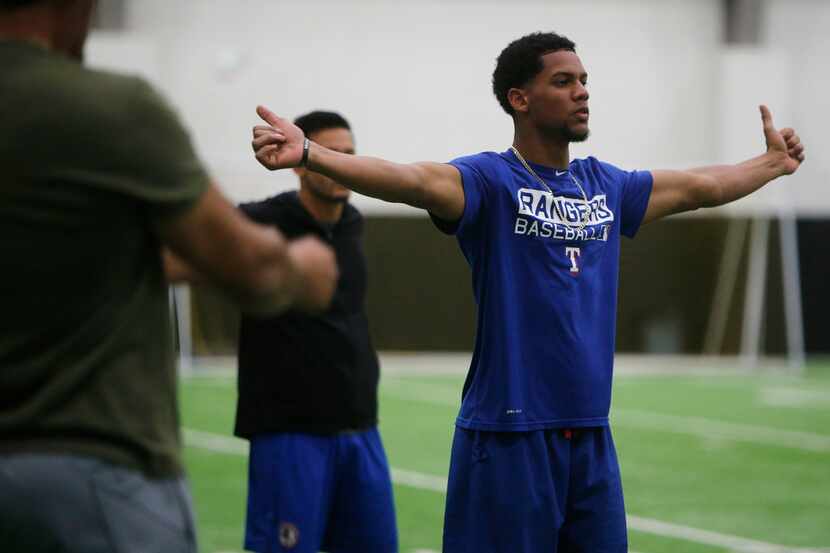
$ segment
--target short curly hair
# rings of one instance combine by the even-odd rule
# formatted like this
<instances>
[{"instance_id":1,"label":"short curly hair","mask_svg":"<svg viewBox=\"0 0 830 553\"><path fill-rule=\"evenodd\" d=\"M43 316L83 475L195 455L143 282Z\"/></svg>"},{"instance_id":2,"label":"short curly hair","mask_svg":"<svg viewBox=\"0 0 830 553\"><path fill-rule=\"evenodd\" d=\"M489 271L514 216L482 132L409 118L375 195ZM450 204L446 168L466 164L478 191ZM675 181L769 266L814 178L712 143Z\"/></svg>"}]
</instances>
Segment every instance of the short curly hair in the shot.
<instances>
[{"instance_id":1,"label":"short curly hair","mask_svg":"<svg viewBox=\"0 0 830 553\"><path fill-rule=\"evenodd\" d=\"M513 41L499 54L492 78L493 91L502 108L510 115L514 116L514 111L507 98L507 94L510 89L522 87L542 70L543 66L541 58L544 54L561 50L575 51L575 43L567 38L552 32L536 32L522 37Z\"/></svg>"}]
</instances>

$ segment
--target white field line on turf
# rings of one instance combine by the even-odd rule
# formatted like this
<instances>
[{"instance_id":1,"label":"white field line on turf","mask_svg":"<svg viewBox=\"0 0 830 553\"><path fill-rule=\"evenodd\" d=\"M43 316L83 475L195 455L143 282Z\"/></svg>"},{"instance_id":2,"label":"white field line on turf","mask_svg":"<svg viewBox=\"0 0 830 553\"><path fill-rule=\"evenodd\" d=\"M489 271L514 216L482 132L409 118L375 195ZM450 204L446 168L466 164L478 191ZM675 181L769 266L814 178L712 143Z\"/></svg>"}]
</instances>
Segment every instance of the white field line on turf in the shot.
<instances>
[{"instance_id":1,"label":"white field line on turf","mask_svg":"<svg viewBox=\"0 0 830 553\"><path fill-rule=\"evenodd\" d=\"M439 552L434 550L428 549L417 549L410 552L413 553L441 553ZM638 552L630 549L629 548L628 553L640 553Z\"/></svg>"},{"instance_id":2,"label":"white field line on turf","mask_svg":"<svg viewBox=\"0 0 830 553\"><path fill-rule=\"evenodd\" d=\"M676 376L705 375L709 377L746 375L759 373L742 367L741 360L735 356L669 355L647 354L626 354L616 353L614 375L619 376L657 375ZM472 354L468 352L408 352L380 351L379 356L382 374L398 376L432 375L465 376L469 367ZM182 370L182 375L188 377L193 376L210 375L222 377L235 377L237 359L233 356L193 357ZM762 371L786 374L787 360L783 358L775 358L765 357L760 360Z\"/></svg>"},{"instance_id":3,"label":"white field line on turf","mask_svg":"<svg viewBox=\"0 0 830 553\"><path fill-rule=\"evenodd\" d=\"M776 429L763 426L724 422L700 417L669 415L646 411L626 409L614 409L611 414L614 426L693 435L709 440L714 439L761 444L823 453L830 452L830 436L808 432ZM382 384L383 391L399 399L418 401L449 406L458 408L460 399L460 391L451 391L447 388L421 384L413 382L386 379Z\"/></svg>"},{"instance_id":4,"label":"white field line on turf","mask_svg":"<svg viewBox=\"0 0 830 553\"><path fill-rule=\"evenodd\" d=\"M713 532L683 526L635 516L627 515L628 527L639 531L698 543L722 548L741 553L822 553L821 549L795 548Z\"/></svg>"},{"instance_id":5,"label":"white field line on turf","mask_svg":"<svg viewBox=\"0 0 830 553\"><path fill-rule=\"evenodd\" d=\"M830 452L830 436L809 432L777 429L763 426L726 422L700 417L669 415L648 411L625 409L614 409L611 414L614 427L632 428L679 434L693 435L706 440L719 440L757 444L822 453ZM460 399L460 391L452 390L448 388L391 379L386 379L382 384L383 391L399 399L431 403L458 408ZM221 386L227 385L221 381L206 381L202 384Z\"/></svg>"},{"instance_id":6,"label":"white field line on turf","mask_svg":"<svg viewBox=\"0 0 830 553\"><path fill-rule=\"evenodd\" d=\"M743 368L739 358L735 356L715 356L693 355L624 354L616 353L614 359L614 371L617 376L657 375L676 376L704 375L711 377L753 374L750 370ZM405 352L383 351L379 353L382 374L399 376L432 375L465 375L470 365L472 352ZM787 359L766 357L758 361L763 369L780 370L787 366Z\"/></svg>"},{"instance_id":7,"label":"white field line on turf","mask_svg":"<svg viewBox=\"0 0 830 553\"><path fill-rule=\"evenodd\" d=\"M247 442L238 438L186 428L182 429L185 445L219 453L239 455L248 455L249 449Z\"/></svg>"},{"instance_id":8,"label":"white field line on turf","mask_svg":"<svg viewBox=\"0 0 830 553\"><path fill-rule=\"evenodd\" d=\"M710 439L719 439L737 442L748 442L823 453L830 452L830 436L807 432L775 429L761 426L723 422L704 418L669 415L637 410L617 409L612 412L612 419L615 425L635 428L697 435Z\"/></svg>"},{"instance_id":9,"label":"white field line on turf","mask_svg":"<svg viewBox=\"0 0 830 553\"><path fill-rule=\"evenodd\" d=\"M769 387L761 390L759 397L759 401L763 404L769 406L778 407L808 409L821 409L825 410L830 409L830 392L818 390L806 390L797 388L779 387Z\"/></svg>"},{"instance_id":10,"label":"white field line on turf","mask_svg":"<svg viewBox=\"0 0 830 553\"><path fill-rule=\"evenodd\" d=\"M708 531L636 516L631 515L627 517L629 528L640 532L725 548L739 553L823 553L816 549L800 549ZM248 448L244 441L237 438L192 429L184 428L183 433L185 445L220 453L236 455L247 455ZM447 478L406 470L391 468L392 481L397 484L423 490L446 493Z\"/></svg>"},{"instance_id":11,"label":"white field line on turf","mask_svg":"<svg viewBox=\"0 0 830 553\"><path fill-rule=\"evenodd\" d=\"M410 487L423 490L427 490L442 493L446 493L447 483L447 478L391 467L390 470L393 482Z\"/></svg>"}]
</instances>

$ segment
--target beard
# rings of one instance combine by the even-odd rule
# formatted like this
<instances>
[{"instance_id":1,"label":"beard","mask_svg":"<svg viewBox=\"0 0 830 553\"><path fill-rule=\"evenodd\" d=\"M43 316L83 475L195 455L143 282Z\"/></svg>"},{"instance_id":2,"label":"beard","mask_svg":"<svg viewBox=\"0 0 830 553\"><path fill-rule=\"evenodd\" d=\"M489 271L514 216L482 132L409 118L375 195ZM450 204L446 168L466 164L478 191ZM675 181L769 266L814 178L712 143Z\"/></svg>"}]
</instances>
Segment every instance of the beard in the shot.
<instances>
[{"instance_id":1,"label":"beard","mask_svg":"<svg viewBox=\"0 0 830 553\"><path fill-rule=\"evenodd\" d=\"M584 130L576 131L568 125L565 124L553 130L552 134L560 140L570 143L577 143L586 141L590 134L590 130L586 127Z\"/></svg>"},{"instance_id":2,"label":"beard","mask_svg":"<svg viewBox=\"0 0 830 553\"><path fill-rule=\"evenodd\" d=\"M576 131L566 124L559 124L561 125L544 128L542 132L547 138L556 142L567 143L577 143L586 141L589 138L590 130L586 128L582 131Z\"/></svg>"},{"instance_id":3,"label":"beard","mask_svg":"<svg viewBox=\"0 0 830 553\"><path fill-rule=\"evenodd\" d=\"M327 196L320 199L323 199L329 203L334 204L345 204L349 201L349 196L347 195L345 196Z\"/></svg>"},{"instance_id":4,"label":"beard","mask_svg":"<svg viewBox=\"0 0 830 553\"><path fill-rule=\"evenodd\" d=\"M348 202L350 196L350 192L343 193L331 192L321 190L315 186L309 186L308 189L314 197L323 202L331 204L344 204Z\"/></svg>"},{"instance_id":5,"label":"beard","mask_svg":"<svg viewBox=\"0 0 830 553\"><path fill-rule=\"evenodd\" d=\"M569 142L576 143L585 141L589 138L590 132L587 128L584 132L576 132L566 126L562 131L562 136Z\"/></svg>"}]
</instances>

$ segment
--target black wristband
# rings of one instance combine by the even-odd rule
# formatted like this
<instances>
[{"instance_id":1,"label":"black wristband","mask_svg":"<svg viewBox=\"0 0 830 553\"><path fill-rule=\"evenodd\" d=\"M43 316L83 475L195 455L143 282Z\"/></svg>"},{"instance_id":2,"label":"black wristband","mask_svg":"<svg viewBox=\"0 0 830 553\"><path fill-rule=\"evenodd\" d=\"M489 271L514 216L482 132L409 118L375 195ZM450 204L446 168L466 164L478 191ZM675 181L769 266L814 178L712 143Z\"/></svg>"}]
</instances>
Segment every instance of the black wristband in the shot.
<instances>
[{"instance_id":1,"label":"black wristband","mask_svg":"<svg viewBox=\"0 0 830 553\"><path fill-rule=\"evenodd\" d=\"M304 167L307 165L309 156L310 142L308 138L305 138L303 144L303 151L301 160L299 166Z\"/></svg>"}]
</instances>

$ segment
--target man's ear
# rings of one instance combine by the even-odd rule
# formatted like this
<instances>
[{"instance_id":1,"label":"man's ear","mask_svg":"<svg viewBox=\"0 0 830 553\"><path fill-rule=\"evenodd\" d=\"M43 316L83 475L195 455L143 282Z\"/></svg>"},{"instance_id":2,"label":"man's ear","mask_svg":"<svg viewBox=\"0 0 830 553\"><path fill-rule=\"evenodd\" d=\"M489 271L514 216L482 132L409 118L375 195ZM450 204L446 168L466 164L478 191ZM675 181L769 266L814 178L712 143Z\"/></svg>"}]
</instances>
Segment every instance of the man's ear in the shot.
<instances>
[{"instance_id":1,"label":"man's ear","mask_svg":"<svg viewBox=\"0 0 830 553\"><path fill-rule=\"evenodd\" d=\"M510 88L507 93L507 98L509 103L515 112L525 113L529 110L527 96L523 89L515 88Z\"/></svg>"}]
</instances>

